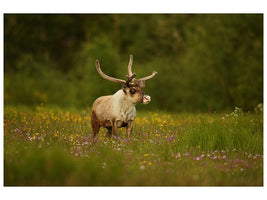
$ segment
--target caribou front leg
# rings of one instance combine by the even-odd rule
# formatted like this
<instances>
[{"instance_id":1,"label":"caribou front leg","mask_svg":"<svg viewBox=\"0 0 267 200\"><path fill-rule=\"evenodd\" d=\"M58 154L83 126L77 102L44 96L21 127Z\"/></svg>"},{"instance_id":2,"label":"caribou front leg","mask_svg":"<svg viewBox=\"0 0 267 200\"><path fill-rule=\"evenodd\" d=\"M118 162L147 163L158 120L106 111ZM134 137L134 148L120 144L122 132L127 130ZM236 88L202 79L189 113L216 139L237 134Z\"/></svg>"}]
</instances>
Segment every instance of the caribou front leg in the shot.
<instances>
[{"instance_id":1,"label":"caribou front leg","mask_svg":"<svg viewBox=\"0 0 267 200\"><path fill-rule=\"evenodd\" d=\"M128 137L130 137L132 132L133 126L133 121L129 121L127 124L126 129L126 133Z\"/></svg>"},{"instance_id":2,"label":"caribou front leg","mask_svg":"<svg viewBox=\"0 0 267 200\"><path fill-rule=\"evenodd\" d=\"M117 137L117 121L114 120L112 123L112 135Z\"/></svg>"}]
</instances>

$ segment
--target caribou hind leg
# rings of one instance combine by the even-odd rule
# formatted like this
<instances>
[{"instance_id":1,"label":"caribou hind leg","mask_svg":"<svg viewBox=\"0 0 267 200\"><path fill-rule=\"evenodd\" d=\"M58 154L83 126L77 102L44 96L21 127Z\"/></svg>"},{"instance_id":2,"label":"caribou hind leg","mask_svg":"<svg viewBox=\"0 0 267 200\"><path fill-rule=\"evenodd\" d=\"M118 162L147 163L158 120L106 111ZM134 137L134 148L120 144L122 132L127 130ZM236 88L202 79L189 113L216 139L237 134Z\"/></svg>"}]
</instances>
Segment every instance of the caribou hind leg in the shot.
<instances>
[{"instance_id":1,"label":"caribou hind leg","mask_svg":"<svg viewBox=\"0 0 267 200\"><path fill-rule=\"evenodd\" d=\"M110 138L112 135L112 127L107 127L107 133L106 134L108 135L106 136Z\"/></svg>"},{"instance_id":2,"label":"caribou hind leg","mask_svg":"<svg viewBox=\"0 0 267 200\"><path fill-rule=\"evenodd\" d=\"M94 111L93 110L91 117L91 124L94 135L95 138L96 136L99 132L100 126L99 120L98 120L96 115Z\"/></svg>"}]
</instances>

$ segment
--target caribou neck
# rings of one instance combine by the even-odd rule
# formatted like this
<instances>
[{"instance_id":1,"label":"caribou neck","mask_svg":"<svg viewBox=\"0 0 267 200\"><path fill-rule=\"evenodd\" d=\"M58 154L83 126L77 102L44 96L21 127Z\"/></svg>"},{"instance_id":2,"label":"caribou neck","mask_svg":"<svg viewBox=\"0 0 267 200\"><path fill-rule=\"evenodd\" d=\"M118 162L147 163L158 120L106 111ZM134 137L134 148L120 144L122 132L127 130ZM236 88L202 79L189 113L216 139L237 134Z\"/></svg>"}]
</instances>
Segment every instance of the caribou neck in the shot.
<instances>
[{"instance_id":1,"label":"caribou neck","mask_svg":"<svg viewBox=\"0 0 267 200\"><path fill-rule=\"evenodd\" d=\"M120 101L121 111L125 112L130 111L134 108L132 107L135 107L136 103L134 103L131 101L130 100L128 96L121 90L121 95L122 93Z\"/></svg>"}]
</instances>

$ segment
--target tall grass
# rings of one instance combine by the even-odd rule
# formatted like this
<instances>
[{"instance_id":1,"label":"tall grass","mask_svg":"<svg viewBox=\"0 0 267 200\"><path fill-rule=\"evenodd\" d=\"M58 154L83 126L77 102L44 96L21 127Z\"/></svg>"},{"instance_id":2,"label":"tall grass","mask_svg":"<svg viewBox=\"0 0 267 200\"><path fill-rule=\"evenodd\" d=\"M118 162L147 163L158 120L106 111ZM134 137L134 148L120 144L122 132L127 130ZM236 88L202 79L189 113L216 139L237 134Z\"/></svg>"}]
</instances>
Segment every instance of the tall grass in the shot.
<instances>
[{"instance_id":1,"label":"tall grass","mask_svg":"<svg viewBox=\"0 0 267 200\"><path fill-rule=\"evenodd\" d=\"M238 107L232 113L224 114L170 114L162 112L146 113L139 113L135 121L132 137L128 138L122 128L117 137L108 138L105 134L106 130L102 129L95 140L92 136L92 131L90 125L90 112L84 111L68 111L57 109L48 109L40 106L35 109L9 107L5 107L4 118L4 182L5 186L22 185L74 185L99 186L114 185L118 186L157 185L263 185L263 118L262 113L243 113Z\"/></svg>"}]
</instances>

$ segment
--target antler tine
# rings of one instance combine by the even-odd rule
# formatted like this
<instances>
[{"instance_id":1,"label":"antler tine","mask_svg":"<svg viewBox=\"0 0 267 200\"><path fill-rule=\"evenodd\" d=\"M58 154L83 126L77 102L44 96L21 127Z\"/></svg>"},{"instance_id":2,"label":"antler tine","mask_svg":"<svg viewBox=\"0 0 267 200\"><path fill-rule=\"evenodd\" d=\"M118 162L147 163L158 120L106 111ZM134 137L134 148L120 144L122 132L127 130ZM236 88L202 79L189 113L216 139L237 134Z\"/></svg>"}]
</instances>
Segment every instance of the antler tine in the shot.
<instances>
[{"instance_id":1,"label":"antler tine","mask_svg":"<svg viewBox=\"0 0 267 200\"><path fill-rule=\"evenodd\" d=\"M105 79L113 82L124 84L126 84L126 81L124 80L111 77L103 73L100 67L99 61L97 59L96 61L96 68L98 72L100 75L101 76Z\"/></svg>"},{"instance_id":2,"label":"antler tine","mask_svg":"<svg viewBox=\"0 0 267 200\"><path fill-rule=\"evenodd\" d=\"M131 54L130 57L128 67L128 76L131 77L133 73L132 72L132 68L131 70L133 62L133 57Z\"/></svg>"},{"instance_id":3,"label":"antler tine","mask_svg":"<svg viewBox=\"0 0 267 200\"><path fill-rule=\"evenodd\" d=\"M150 79L154 77L154 76L158 73L154 71L153 70L152 75L139 79L137 80L140 80L145 81Z\"/></svg>"},{"instance_id":4,"label":"antler tine","mask_svg":"<svg viewBox=\"0 0 267 200\"><path fill-rule=\"evenodd\" d=\"M126 85L129 86L132 84L130 82L135 78L136 74L134 72L131 77L127 76L127 78Z\"/></svg>"}]
</instances>

